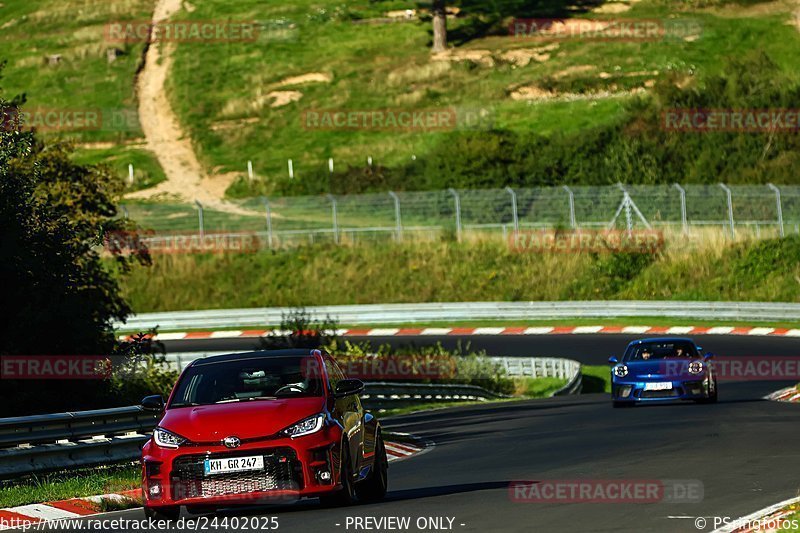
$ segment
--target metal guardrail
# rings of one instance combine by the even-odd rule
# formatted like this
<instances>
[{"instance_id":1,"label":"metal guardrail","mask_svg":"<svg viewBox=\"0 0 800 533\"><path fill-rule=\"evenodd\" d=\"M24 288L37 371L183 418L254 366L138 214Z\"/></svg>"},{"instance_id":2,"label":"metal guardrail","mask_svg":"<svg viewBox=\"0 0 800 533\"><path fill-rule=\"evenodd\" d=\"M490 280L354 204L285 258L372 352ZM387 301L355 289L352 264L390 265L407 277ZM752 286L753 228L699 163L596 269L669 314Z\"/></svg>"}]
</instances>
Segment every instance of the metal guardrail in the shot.
<instances>
[{"instance_id":1,"label":"metal guardrail","mask_svg":"<svg viewBox=\"0 0 800 533\"><path fill-rule=\"evenodd\" d=\"M779 320L783 321L800 320L800 303L719 302L669 301L549 301L527 302L464 302L319 306L309 307L304 310L314 317L329 317L343 324L380 324L448 321L530 319L534 320L570 318L662 317L724 320ZM272 308L226 309L146 313L130 316L126 324L116 323L115 327L127 330L142 331L158 326L163 330L203 329L274 326L279 325L284 317L297 309L276 307Z\"/></svg>"},{"instance_id":2,"label":"metal guardrail","mask_svg":"<svg viewBox=\"0 0 800 533\"><path fill-rule=\"evenodd\" d=\"M146 433L152 430L160 417L158 413L146 411L137 406L90 411L50 414L0 419L0 478L12 477L17 475L132 461L138 458L141 447L148 437Z\"/></svg>"},{"instance_id":3,"label":"metal guardrail","mask_svg":"<svg viewBox=\"0 0 800 533\"><path fill-rule=\"evenodd\" d=\"M490 391L478 386L459 384L428 384L406 383L376 382L366 384L365 391L361 396L363 405L369 409L384 409L388 407L395 408L421 403L451 402L464 401L478 401L510 397Z\"/></svg>"},{"instance_id":4,"label":"metal guardrail","mask_svg":"<svg viewBox=\"0 0 800 533\"><path fill-rule=\"evenodd\" d=\"M139 405L91 411L60 413L0 419L0 479L27 474L136 461L139 457L141 448L160 418L160 413L144 410ZM372 382L367 383L361 400L366 408L378 410L390 407L400 407L421 403L491 400L504 396L474 385ZM492 358L504 366L510 375L538 377L558 377L570 380L568 384L554 394L574 394L580 390L580 365L575 361L550 358Z\"/></svg>"}]
</instances>

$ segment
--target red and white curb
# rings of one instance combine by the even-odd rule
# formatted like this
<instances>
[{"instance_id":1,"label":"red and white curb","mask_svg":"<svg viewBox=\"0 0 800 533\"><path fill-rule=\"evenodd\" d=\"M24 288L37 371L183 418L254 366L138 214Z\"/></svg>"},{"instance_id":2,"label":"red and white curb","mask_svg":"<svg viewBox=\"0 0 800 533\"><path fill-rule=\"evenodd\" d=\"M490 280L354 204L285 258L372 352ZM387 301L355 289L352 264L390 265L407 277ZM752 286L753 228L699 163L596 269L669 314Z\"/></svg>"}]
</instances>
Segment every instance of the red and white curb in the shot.
<instances>
[{"instance_id":1,"label":"red and white curb","mask_svg":"<svg viewBox=\"0 0 800 533\"><path fill-rule=\"evenodd\" d=\"M72 519L99 514L102 510L102 502L111 501L121 502L127 500L132 500L137 503L141 503L141 489L135 489L115 494L109 494L37 504L32 504L9 508L0 509L0 530L21 528L28 525L57 520Z\"/></svg>"},{"instance_id":2,"label":"red and white curb","mask_svg":"<svg viewBox=\"0 0 800 533\"><path fill-rule=\"evenodd\" d=\"M765 399L773 401L788 402L800 402L800 393L796 386L792 386L774 392L766 396Z\"/></svg>"},{"instance_id":3,"label":"red and white curb","mask_svg":"<svg viewBox=\"0 0 800 533\"><path fill-rule=\"evenodd\" d=\"M791 499L780 502L745 516L732 521L724 526L714 530L712 533L770 533L785 529L793 529L790 527L784 527L786 522L785 518L798 511L786 508L800 502L800 497L796 497Z\"/></svg>"},{"instance_id":4,"label":"red and white curb","mask_svg":"<svg viewBox=\"0 0 800 533\"><path fill-rule=\"evenodd\" d=\"M679 335L731 335L800 337L800 329L760 327L717 326L711 327L686 326L598 326L548 326L526 327L453 327L342 329L334 330L338 336L362 337L407 336L435 336L510 335L601 334L656 334ZM290 331L264 329L251 330L176 332L160 333L154 338L161 341L205 339L250 338L287 335ZM128 335L121 335L120 339L128 339Z\"/></svg>"},{"instance_id":5,"label":"red and white curb","mask_svg":"<svg viewBox=\"0 0 800 533\"><path fill-rule=\"evenodd\" d=\"M384 444L387 452L388 462L398 461L412 456L424 450L426 448L410 443L402 443L386 441Z\"/></svg>"},{"instance_id":6,"label":"red and white curb","mask_svg":"<svg viewBox=\"0 0 800 533\"><path fill-rule=\"evenodd\" d=\"M138 507L141 503L141 490L135 489L115 494L109 494L37 504L32 504L9 508L0 509L0 530L22 528L28 525L57 520L73 519L102 513L101 505L105 501L117 501L132 500L138 503L132 507ZM427 447L407 442L400 442L386 441L385 446L389 463L399 461L410 457L424 451Z\"/></svg>"}]
</instances>

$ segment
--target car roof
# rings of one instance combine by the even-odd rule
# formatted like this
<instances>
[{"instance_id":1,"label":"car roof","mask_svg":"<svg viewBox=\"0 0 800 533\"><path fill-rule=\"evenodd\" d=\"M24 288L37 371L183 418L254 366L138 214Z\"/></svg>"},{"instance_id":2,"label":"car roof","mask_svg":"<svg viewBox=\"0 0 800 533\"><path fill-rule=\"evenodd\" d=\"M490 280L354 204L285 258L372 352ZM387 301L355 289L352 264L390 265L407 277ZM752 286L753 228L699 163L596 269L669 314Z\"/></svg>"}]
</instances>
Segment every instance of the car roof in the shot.
<instances>
[{"instance_id":1,"label":"car roof","mask_svg":"<svg viewBox=\"0 0 800 533\"><path fill-rule=\"evenodd\" d=\"M199 366L223 362L249 359L288 356L304 356L313 355L317 349L277 349L275 350L264 350L236 353L218 355L194 360L189 366Z\"/></svg>"},{"instance_id":2,"label":"car roof","mask_svg":"<svg viewBox=\"0 0 800 533\"><path fill-rule=\"evenodd\" d=\"M650 338L640 339L630 342L628 346L631 346L644 343L655 342L674 342L678 341L683 342L688 342L694 344L694 342L692 339L683 337L656 337Z\"/></svg>"}]
</instances>

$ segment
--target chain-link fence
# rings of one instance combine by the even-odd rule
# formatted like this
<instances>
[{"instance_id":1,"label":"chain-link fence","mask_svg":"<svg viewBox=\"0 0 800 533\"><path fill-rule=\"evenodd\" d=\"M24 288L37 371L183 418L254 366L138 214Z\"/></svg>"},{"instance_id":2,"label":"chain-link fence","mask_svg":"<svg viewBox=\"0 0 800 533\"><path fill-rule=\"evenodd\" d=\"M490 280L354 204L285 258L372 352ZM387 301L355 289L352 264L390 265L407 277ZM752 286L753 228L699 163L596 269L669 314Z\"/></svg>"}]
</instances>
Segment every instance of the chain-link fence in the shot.
<instances>
[{"instance_id":1,"label":"chain-link fence","mask_svg":"<svg viewBox=\"0 0 800 533\"><path fill-rule=\"evenodd\" d=\"M712 231L731 239L776 236L800 232L800 186L748 185L744 186L708 185L618 185L612 186L579 186L372 193L368 194L254 198L205 206L199 204L127 203L121 207L121 213L156 234L256 234L263 246L272 248L325 241L334 243L432 238L447 234L459 239L474 235L501 235L505 238L512 232L546 228L581 229L659 228L691 237Z\"/></svg>"}]
</instances>

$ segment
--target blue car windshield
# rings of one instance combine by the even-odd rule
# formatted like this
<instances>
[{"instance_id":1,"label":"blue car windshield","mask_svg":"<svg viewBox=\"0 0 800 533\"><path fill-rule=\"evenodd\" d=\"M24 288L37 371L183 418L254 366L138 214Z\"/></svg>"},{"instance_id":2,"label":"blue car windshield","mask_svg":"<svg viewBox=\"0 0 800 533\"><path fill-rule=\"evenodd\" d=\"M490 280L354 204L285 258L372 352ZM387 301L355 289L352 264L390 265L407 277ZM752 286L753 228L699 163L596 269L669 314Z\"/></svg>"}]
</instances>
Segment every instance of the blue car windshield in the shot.
<instances>
[{"instance_id":1,"label":"blue car windshield","mask_svg":"<svg viewBox=\"0 0 800 533\"><path fill-rule=\"evenodd\" d=\"M648 342L636 344L629 347L623 359L625 362L667 359L676 358L697 358L701 356L692 342L684 341L661 341L657 342Z\"/></svg>"}]
</instances>

